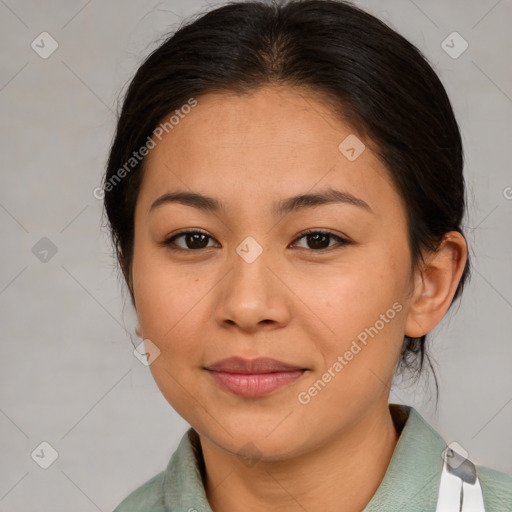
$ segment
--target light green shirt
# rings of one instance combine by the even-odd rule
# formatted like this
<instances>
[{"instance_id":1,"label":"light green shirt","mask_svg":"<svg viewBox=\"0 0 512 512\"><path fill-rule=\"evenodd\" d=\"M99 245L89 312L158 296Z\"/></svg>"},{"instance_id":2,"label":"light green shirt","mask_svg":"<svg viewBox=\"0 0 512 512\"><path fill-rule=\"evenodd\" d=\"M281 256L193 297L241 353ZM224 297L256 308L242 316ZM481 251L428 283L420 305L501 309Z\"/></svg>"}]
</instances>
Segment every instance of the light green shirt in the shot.
<instances>
[{"instance_id":1,"label":"light green shirt","mask_svg":"<svg viewBox=\"0 0 512 512\"><path fill-rule=\"evenodd\" d=\"M442 453L447 445L437 432L430 427L414 408L390 403L391 415L400 436L387 470L381 484L363 512L435 512L443 462ZM201 475L204 467L199 437L196 431L190 428L184 435L176 451L172 456L166 469L147 482L131 494L113 512L212 512L205 493ZM512 476L481 466L476 466L484 500L485 512L512 512ZM339 510L344 510L341 502Z\"/></svg>"}]
</instances>

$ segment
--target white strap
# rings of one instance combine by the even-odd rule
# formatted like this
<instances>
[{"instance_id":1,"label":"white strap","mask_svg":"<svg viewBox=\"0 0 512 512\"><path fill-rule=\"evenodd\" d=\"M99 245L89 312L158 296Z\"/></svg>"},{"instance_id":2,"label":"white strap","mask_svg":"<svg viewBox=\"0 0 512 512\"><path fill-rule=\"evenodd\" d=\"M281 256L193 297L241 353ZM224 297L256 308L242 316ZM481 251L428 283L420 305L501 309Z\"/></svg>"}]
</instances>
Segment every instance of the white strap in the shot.
<instances>
[{"instance_id":1,"label":"white strap","mask_svg":"<svg viewBox=\"0 0 512 512\"><path fill-rule=\"evenodd\" d=\"M460 507L462 484L462 480L456 476L448 472L445 467L447 462L444 462L441 478L436 512L460 512Z\"/></svg>"},{"instance_id":2,"label":"white strap","mask_svg":"<svg viewBox=\"0 0 512 512\"><path fill-rule=\"evenodd\" d=\"M461 510L463 512L485 512L483 497L478 476L475 484L472 485L465 482L463 484L463 506Z\"/></svg>"},{"instance_id":3,"label":"white strap","mask_svg":"<svg viewBox=\"0 0 512 512\"><path fill-rule=\"evenodd\" d=\"M479 480L477 475L475 466L469 460L453 450L453 448L448 447L443 454L444 459L439 490L436 512L485 512L483 497Z\"/></svg>"}]
</instances>

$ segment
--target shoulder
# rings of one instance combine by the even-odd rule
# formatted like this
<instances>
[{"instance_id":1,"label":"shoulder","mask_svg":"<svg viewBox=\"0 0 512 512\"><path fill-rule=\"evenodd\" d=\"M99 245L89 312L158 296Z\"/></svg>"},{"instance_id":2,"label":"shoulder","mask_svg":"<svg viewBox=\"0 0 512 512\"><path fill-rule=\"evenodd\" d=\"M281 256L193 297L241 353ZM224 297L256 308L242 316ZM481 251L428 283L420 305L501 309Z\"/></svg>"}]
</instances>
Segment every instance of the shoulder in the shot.
<instances>
[{"instance_id":1,"label":"shoulder","mask_svg":"<svg viewBox=\"0 0 512 512\"><path fill-rule=\"evenodd\" d=\"M402 510L403 503L407 503L405 510L435 510L439 495L439 483L442 472L442 454L447 446L442 436L412 407L390 403L390 409L395 426L400 435L395 451L383 480L374 497L364 512L379 512L383 510ZM486 512L512 512L512 476L481 465L475 465L479 480ZM382 503L386 503L386 507L382 507Z\"/></svg>"},{"instance_id":2,"label":"shoulder","mask_svg":"<svg viewBox=\"0 0 512 512\"><path fill-rule=\"evenodd\" d=\"M118 505L114 512L162 512L165 510L163 489L164 477L165 472L162 471L144 484L134 491Z\"/></svg>"},{"instance_id":3,"label":"shoulder","mask_svg":"<svg viewBox=\"0 0 512 512\"><path fill-rule=\"evenodd\" d=\"M481 487L484 500L485 510L489 512L497 511L512 512L512 476L483 466L477 465L477 472Z\"/></svg>"},{"instance_id":4,"label":"shoulder","mask_svg":"<svg viewBox=\"0 0 512 512\"><path fill-rule=\"evenodd\" d=\"M202 481L202 472L204 467L199 436L191 427L183 436L177 448L171 457L165 470L156 475L133 492L117 506L114 512L168 512L172 510L186 511L193 510L203 510L207 512L212 512L209 506Z\"/></svg>"}]
</instances>

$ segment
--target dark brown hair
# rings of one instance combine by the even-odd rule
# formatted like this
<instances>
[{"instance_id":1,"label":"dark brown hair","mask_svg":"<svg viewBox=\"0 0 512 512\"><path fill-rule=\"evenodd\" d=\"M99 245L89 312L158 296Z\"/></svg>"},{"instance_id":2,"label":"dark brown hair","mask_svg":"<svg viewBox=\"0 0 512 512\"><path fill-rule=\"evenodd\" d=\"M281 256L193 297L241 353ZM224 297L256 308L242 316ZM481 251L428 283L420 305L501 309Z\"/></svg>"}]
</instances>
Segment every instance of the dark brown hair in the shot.
<instances>
[{"instance_id":1,"label":"dark brown hair","mask_svg":"<svg viewBox=\"0 0 512 512\"><path fill-rule=\"evenodd\" d=\"M243 94L267 85L280 84L298 87L317 93L332 105L333 111L348 120L360 136L372 146L385 165L406 209L413 267L420 261L424 250L435 251L442 235L449 231L462 232L461 224L465 209L465 193L462 143L456 119L444 88L435 72L417 48L381 21L347 2L336 0L287 0L273 3L261 1L231 2L199 15L182 26L145 59L129 85L120 114L104 180L104 204L110 227L114 249L132 298L131 273L134 232L134 211L143 174L144 159L132 160L133 166L125 167L135 152L145 145L160 122L189 101L206 93L228 91ZM421 371L426 356L425 346L426 337L410 338L406 336L399 366ZM454 296L459 297L469 272L469 259Z\"/></svg>"}]
</instances>

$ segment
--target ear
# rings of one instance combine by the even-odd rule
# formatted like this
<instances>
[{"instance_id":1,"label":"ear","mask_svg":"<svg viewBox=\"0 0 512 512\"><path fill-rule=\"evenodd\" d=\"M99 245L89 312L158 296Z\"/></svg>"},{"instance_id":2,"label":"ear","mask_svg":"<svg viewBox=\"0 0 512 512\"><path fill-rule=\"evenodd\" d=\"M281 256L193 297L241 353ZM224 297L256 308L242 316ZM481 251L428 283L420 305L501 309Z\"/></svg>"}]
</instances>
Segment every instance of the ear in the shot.
<instances>
[{"instance_id":1,"label":"ear","mask_svg":"<svg viewBox=\"0 0 512 512\"><path fill-rule=\"evenodd\" d=\"M428 253L424 258L424 262L419 264L414 273L414 287L410 306L405 326L405 334L410 337L420 337L431 331L441 320L449 308L464 270L467 258L467 245L463 235L454 231L444 234L437 251Z\"/></svg>"}]
</instances>

